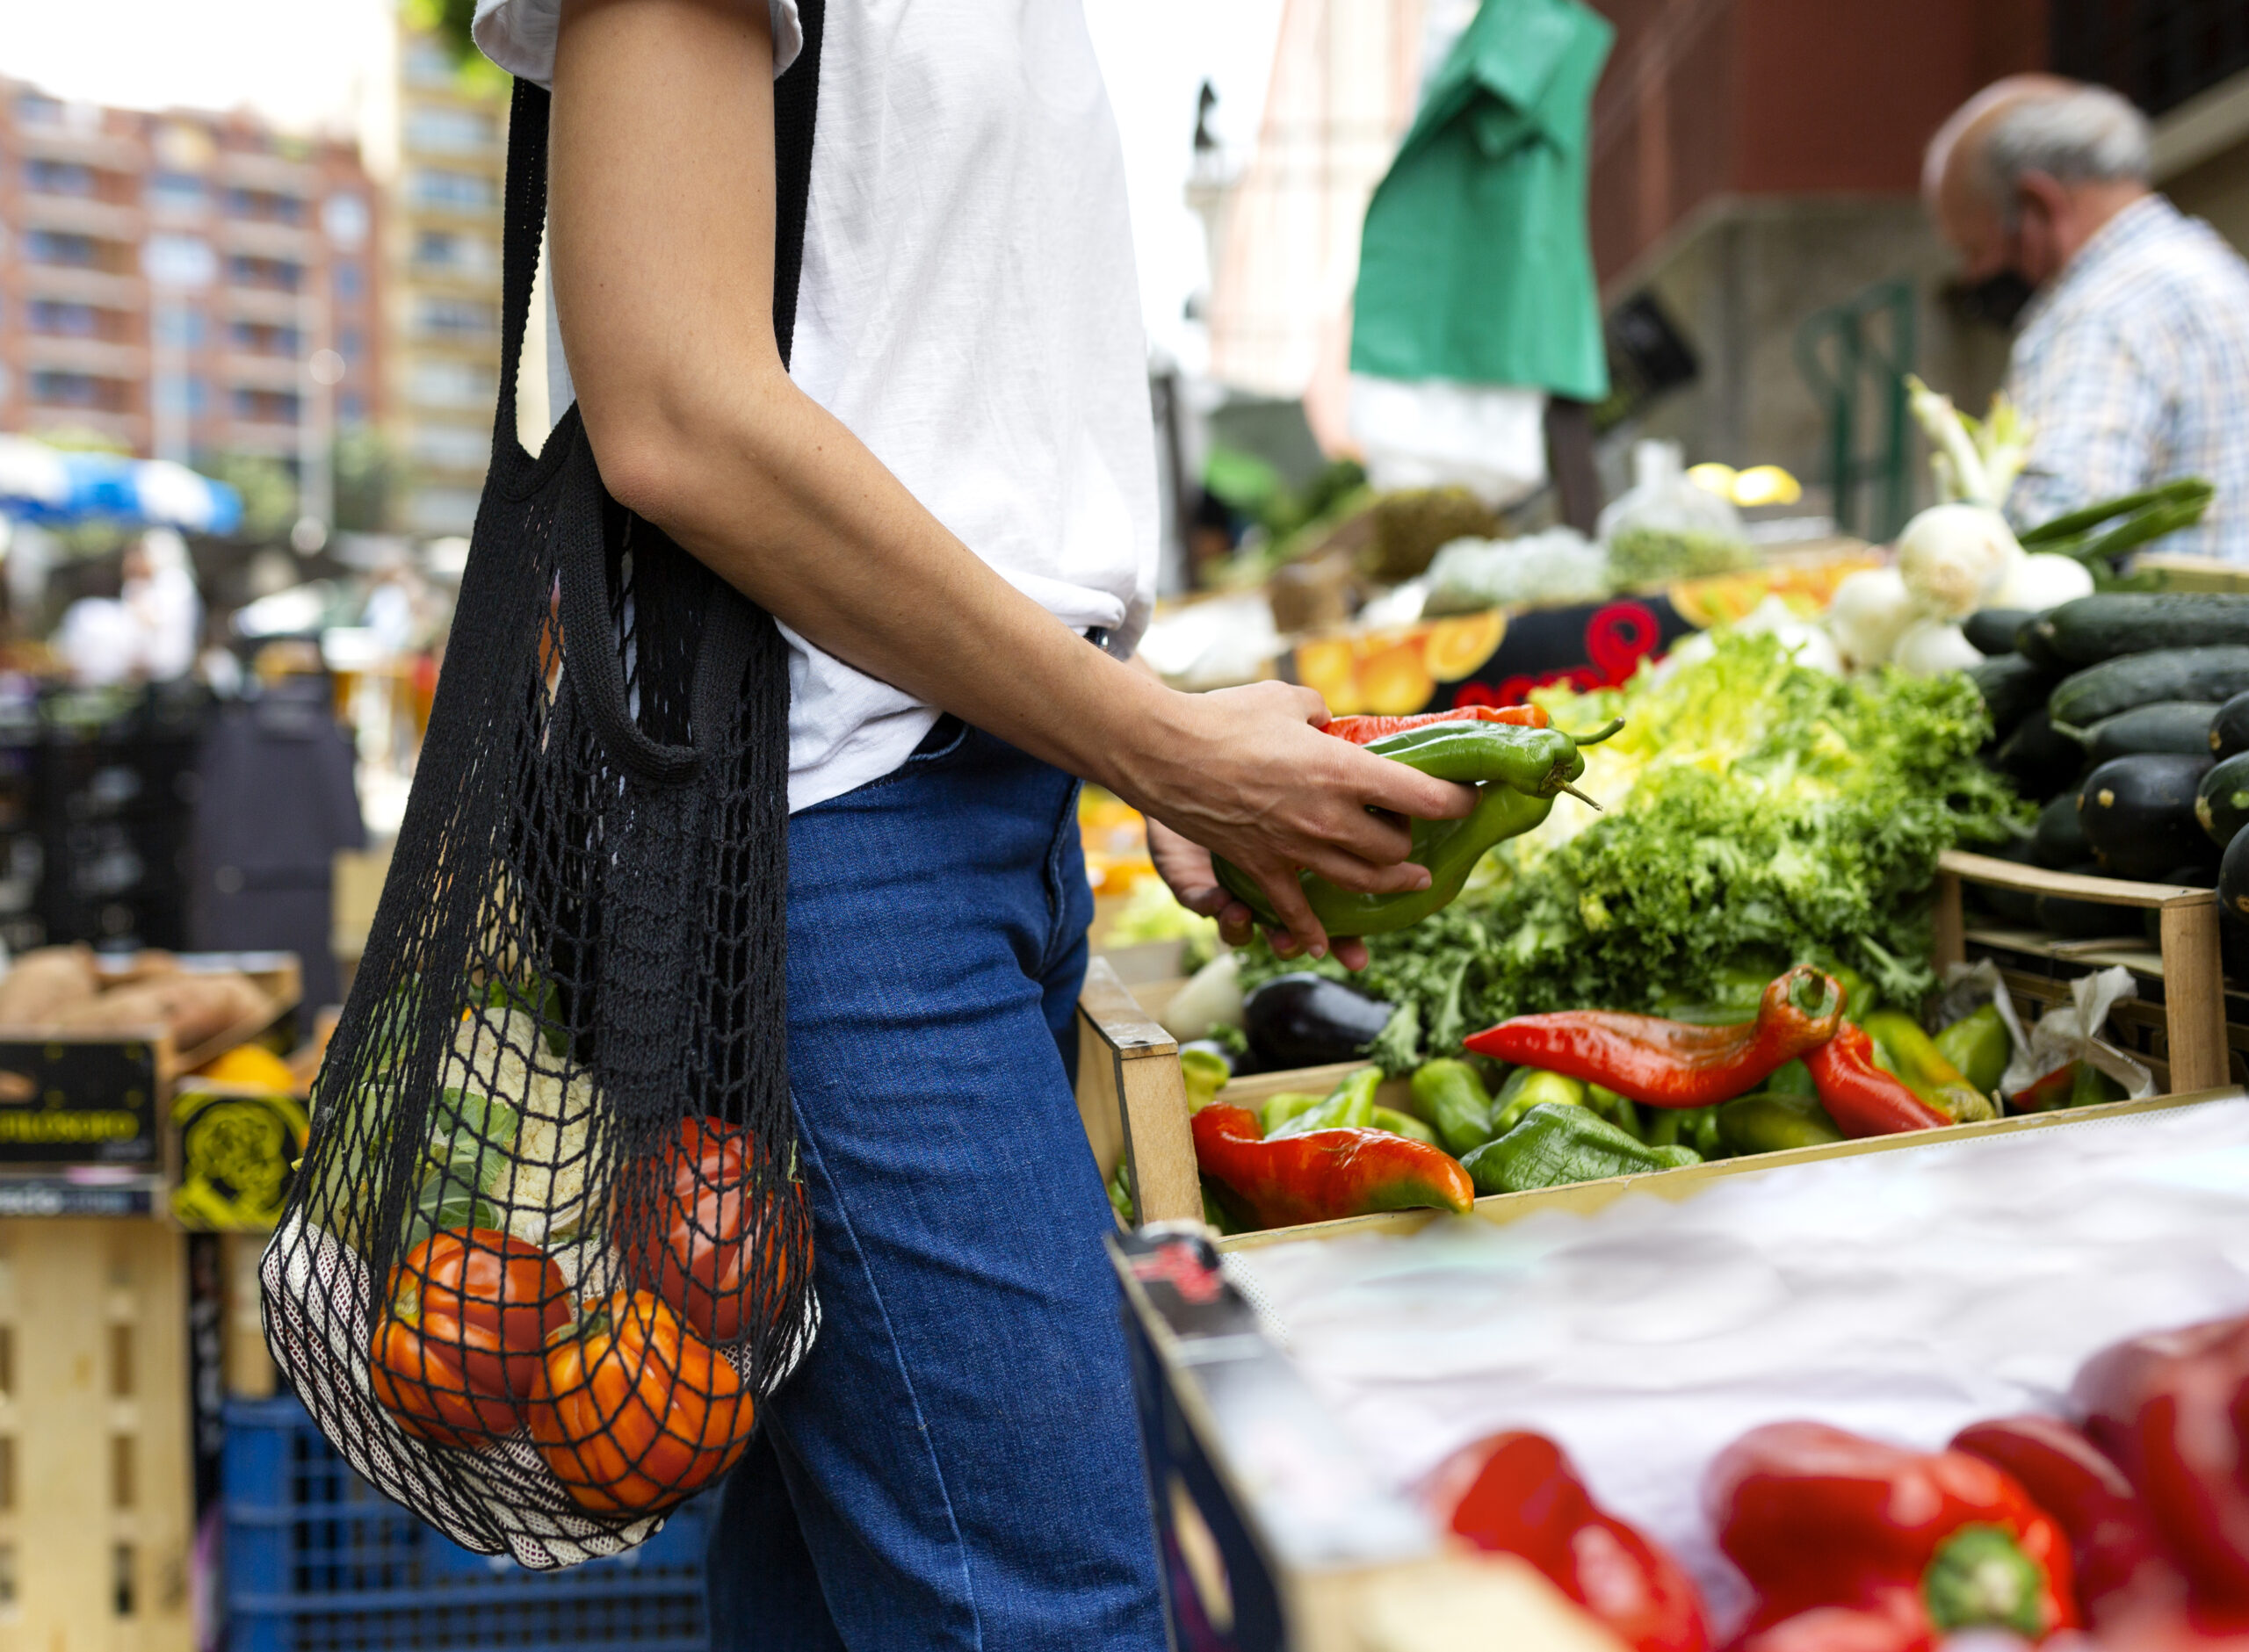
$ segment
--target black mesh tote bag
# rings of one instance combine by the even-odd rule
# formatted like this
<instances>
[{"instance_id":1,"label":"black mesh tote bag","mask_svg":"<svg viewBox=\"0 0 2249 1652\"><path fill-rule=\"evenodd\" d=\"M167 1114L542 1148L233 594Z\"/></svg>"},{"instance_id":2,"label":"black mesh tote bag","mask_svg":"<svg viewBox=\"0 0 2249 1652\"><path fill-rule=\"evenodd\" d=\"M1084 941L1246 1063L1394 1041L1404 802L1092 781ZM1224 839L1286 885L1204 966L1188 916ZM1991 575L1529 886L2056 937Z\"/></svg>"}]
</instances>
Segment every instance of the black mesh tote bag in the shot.
<instances>
[{"instance_id":1,"label":"black mesh tote bag","mask_svg":"<svg viewBox=\"0 0 2249 1652\"><path fill-rule=\"evenodd\" d=\"M741 1458L764 1400L808 1349L817 1327L810 1216L797 1166L784 1050L787 695L785 646L770 618L604 492L575 406L533 459L517 441L515 386L545 212L548 94L518 80L508 143L503 369L492 458L425 743L369 944L315 1091L311 1138L261 1271L267 1337L276 1360L329 1440L365 1477L468 1547L547 1569L628 1548ZM821 11L804 4L805 51L776 86L779 199L775 318L785 360L794 314L816 90Z\"/></svg>"}]
</instances>

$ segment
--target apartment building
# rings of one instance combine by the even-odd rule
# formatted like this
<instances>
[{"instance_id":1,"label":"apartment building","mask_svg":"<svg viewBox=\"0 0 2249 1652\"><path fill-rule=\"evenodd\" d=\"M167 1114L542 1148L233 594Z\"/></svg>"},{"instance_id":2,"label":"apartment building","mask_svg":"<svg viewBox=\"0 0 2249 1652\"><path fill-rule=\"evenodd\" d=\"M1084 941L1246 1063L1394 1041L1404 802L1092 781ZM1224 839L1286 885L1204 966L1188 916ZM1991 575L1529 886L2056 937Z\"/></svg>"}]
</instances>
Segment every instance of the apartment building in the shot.
<instances>
[{"instance_id":1,"label":"apartment building","mask_svg":"<svg viewBox=\"0 0 2249 1652\"><path fill-rule=\"evenodd\" d=\"M301 479L304 511L326 524L329 453L336 434L377 422L385 413L379 199L351 144L283 135L247 113L147 112L63 103L27 84L0 81L0 430L92 433L145 455L199 464L228 453L273 456Z\"/></svg>"},{"instance_id":2,"label":"apartment building","mask_svg":"<svg viewBox=\"0 0 2249 1652\"><path fill-rule=\"evenodd\" d=\"M390 330L391 436L405 478L394 525L417 534L466 534L473 522L488 458L500 359L501 249L499 234L506 150L505 83L462 76L451 54L432 36L401 28L394 100L387 111L393 127L370 146L381 151L389 202L384 237L387 314Z\"/></svg>"}]
</instances>

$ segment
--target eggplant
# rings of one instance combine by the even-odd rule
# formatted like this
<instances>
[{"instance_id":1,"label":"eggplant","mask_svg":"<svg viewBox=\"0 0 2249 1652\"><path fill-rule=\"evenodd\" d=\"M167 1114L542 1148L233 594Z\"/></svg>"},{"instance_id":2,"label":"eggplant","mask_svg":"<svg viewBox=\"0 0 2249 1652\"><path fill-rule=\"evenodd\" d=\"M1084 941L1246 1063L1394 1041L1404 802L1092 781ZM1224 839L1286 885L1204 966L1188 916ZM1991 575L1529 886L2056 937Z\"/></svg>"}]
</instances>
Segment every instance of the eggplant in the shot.
<instances>
[{"instance_id":1,"label":"eggplant","mask_svg":"<svg viewBox=\"0 0 2249 1652\"><path fill-rule=\"evenodd\" d=\"M2119 758L2094 768L2079 791L2079 819L2086 840L2103 869L2111 876L2143 881L2159 877L2171 868L2200 859L2209 843L2195 814L2196 790L2212 766L2209 757L2158 752Z\"/></svg>"},{"instance_id":2,"label":"eggplant","mask_svg":"<svg viewBox=\"0 0 2249 1652\"><path fill-rule=\"evenodd\" d=\"M1310 972L1294 972L1270 979L1246 995L1243 1006L1244 1030L1251 1050L1269 1070L1280 1071L1343 1062L1358 1058L1382 1031L1394 1006L1349 985Z\"/></svg>"},{"instance_id":3,"label":"eggplant","mask_svg":"<svg viewBox=\"0 0 2249 1652\"><path fill-rule=\"evenodd\" d=\"M2209 739L2212 755L2221 761L2249 749L2249 692L2232 696L2221 703L2212 721Z\"/></svg>"},{"instance_id":4,"label":"eggplant","mask_svg":"<svg viewBox=\"0 0 2249 1652\"><path fill-rule=\"evenodd\" d=\"M2222 917L2237 925L2249 926L2249 828L2245 828L2231 842L2223 857L2217 886L2218 902Z\"/></svg>"},{"instance_id":5,"label":"eggplant","mask_svg":"<svg viewBox=\"0 0 2249 1652\"><path fill-rule=\"evenodd\" d=\"M2028 925L2036 922L2035 893L1985 885L1969 884L1966 891L1978 905L2008 922ZM2005 844L1981 851L1993 857L2024 865L2038 865L2036 835L2026 833L2016 836Z\"/></svg>"}]
</instances>

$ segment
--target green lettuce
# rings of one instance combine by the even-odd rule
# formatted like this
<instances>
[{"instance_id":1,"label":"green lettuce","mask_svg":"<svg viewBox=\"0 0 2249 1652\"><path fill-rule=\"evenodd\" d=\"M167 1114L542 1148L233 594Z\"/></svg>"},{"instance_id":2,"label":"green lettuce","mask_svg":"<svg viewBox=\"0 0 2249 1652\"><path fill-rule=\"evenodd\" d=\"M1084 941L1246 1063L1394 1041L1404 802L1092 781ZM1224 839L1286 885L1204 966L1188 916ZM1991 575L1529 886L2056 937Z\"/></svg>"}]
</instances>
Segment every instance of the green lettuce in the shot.
<instances>
[{"instance_id":1,"label":"green lettuce","mask_svg":"<svg viewBox=\"0 0 2249 1652\"><path fill-rule=\"evenodd\" d=\"M1459 1049L1463 1035L1515 1014L1580 1007L1648 1010L1737 997L1744 976L1775 975L1797 960L1852 969L1888 1001L1913 1004L1936 985L1929 963L1931 886L1938 854L1958 842L1998 842L2025 812L2005 783L1976 759L1991 727L1978 692L1963 676L1840 680L1795 664L1771 637L1720 636L1715 653L1660 679L1646 672L1627 690L1540 696L1559 727L1589 728L1618 713L1628 725L1609 745L1590 749L1582 788L1606 805L1600 816L1566 797L1545 827L1495 848L1458 902L1414 927L1370 940L1370 966L1358 983L1399 1006L1373 1053L1391 1072ZM1304 963L1276 960L1261 941L1243 960L1246 986Z\"/></svg>"}]
</instances>

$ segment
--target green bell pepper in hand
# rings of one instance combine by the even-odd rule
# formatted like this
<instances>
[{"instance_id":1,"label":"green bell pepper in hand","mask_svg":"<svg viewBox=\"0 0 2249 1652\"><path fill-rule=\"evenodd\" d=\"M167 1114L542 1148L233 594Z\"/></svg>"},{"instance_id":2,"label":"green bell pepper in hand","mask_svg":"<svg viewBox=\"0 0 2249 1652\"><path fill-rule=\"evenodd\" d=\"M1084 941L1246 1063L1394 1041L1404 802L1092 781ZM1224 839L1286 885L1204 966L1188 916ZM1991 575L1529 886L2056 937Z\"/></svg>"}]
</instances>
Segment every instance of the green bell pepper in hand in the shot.
<instances>
[{"instance_id":1,"label":"green bell pepper in hand","mask_svg":"<svg viewBox=\"0 0 2249 1652\"><path fill-rule=\"evenodd\" d=\"M1537 729L1486 722L1435 724L1392 734L1363 747L1437 778L1478 785L1479 798L1469 814L1461 819L1412 821L1409 861L1428 870L1432 882L1426 891L1373 895L1347 891L1309 871L1299 872L1310 908L1332 936L1357 936L1385 933L1410 926L1445 906L1457 897L1477 862L1497 842L1529 831L1544 822L1558 796L1584 772L1580 747L1609 737L1621 723L1579 741L1554 728ZM1268 927L1280 927L1279 919L1256 883L1223 857L1212 857L1218 881Z\"/></svg>"},{"instance_id":2,"label":"green bell pepper in hand","mask_svg":"<svg viewBox=\"0 0 2249 1652\"><path fill-rule=\"evenodd\" d=\"M1479 1194L1514 1193L1618 1176L1650 1173L1700 1163L1702 1156L1684 1145L1650 1147L1582 1106L1549 1104L1535 1105L1508 1134L1475 1151L1463 1161Z\"/></svg>"},{"instance_id":3,"label":"green bell pepper in hand","mask_svg":"<svg viewBox=\"0 0 2249 1652\"><path fill-rule=\"evenodd\" d=\"M1434 1126L1442 1146L1458 1158L1496 1136L1493 1100L1474 1068L1463 1060L1443 1057L1424 1064L1414 1073L1410 1086L1416 1105Z\"/></svg>"}]
</instances>

